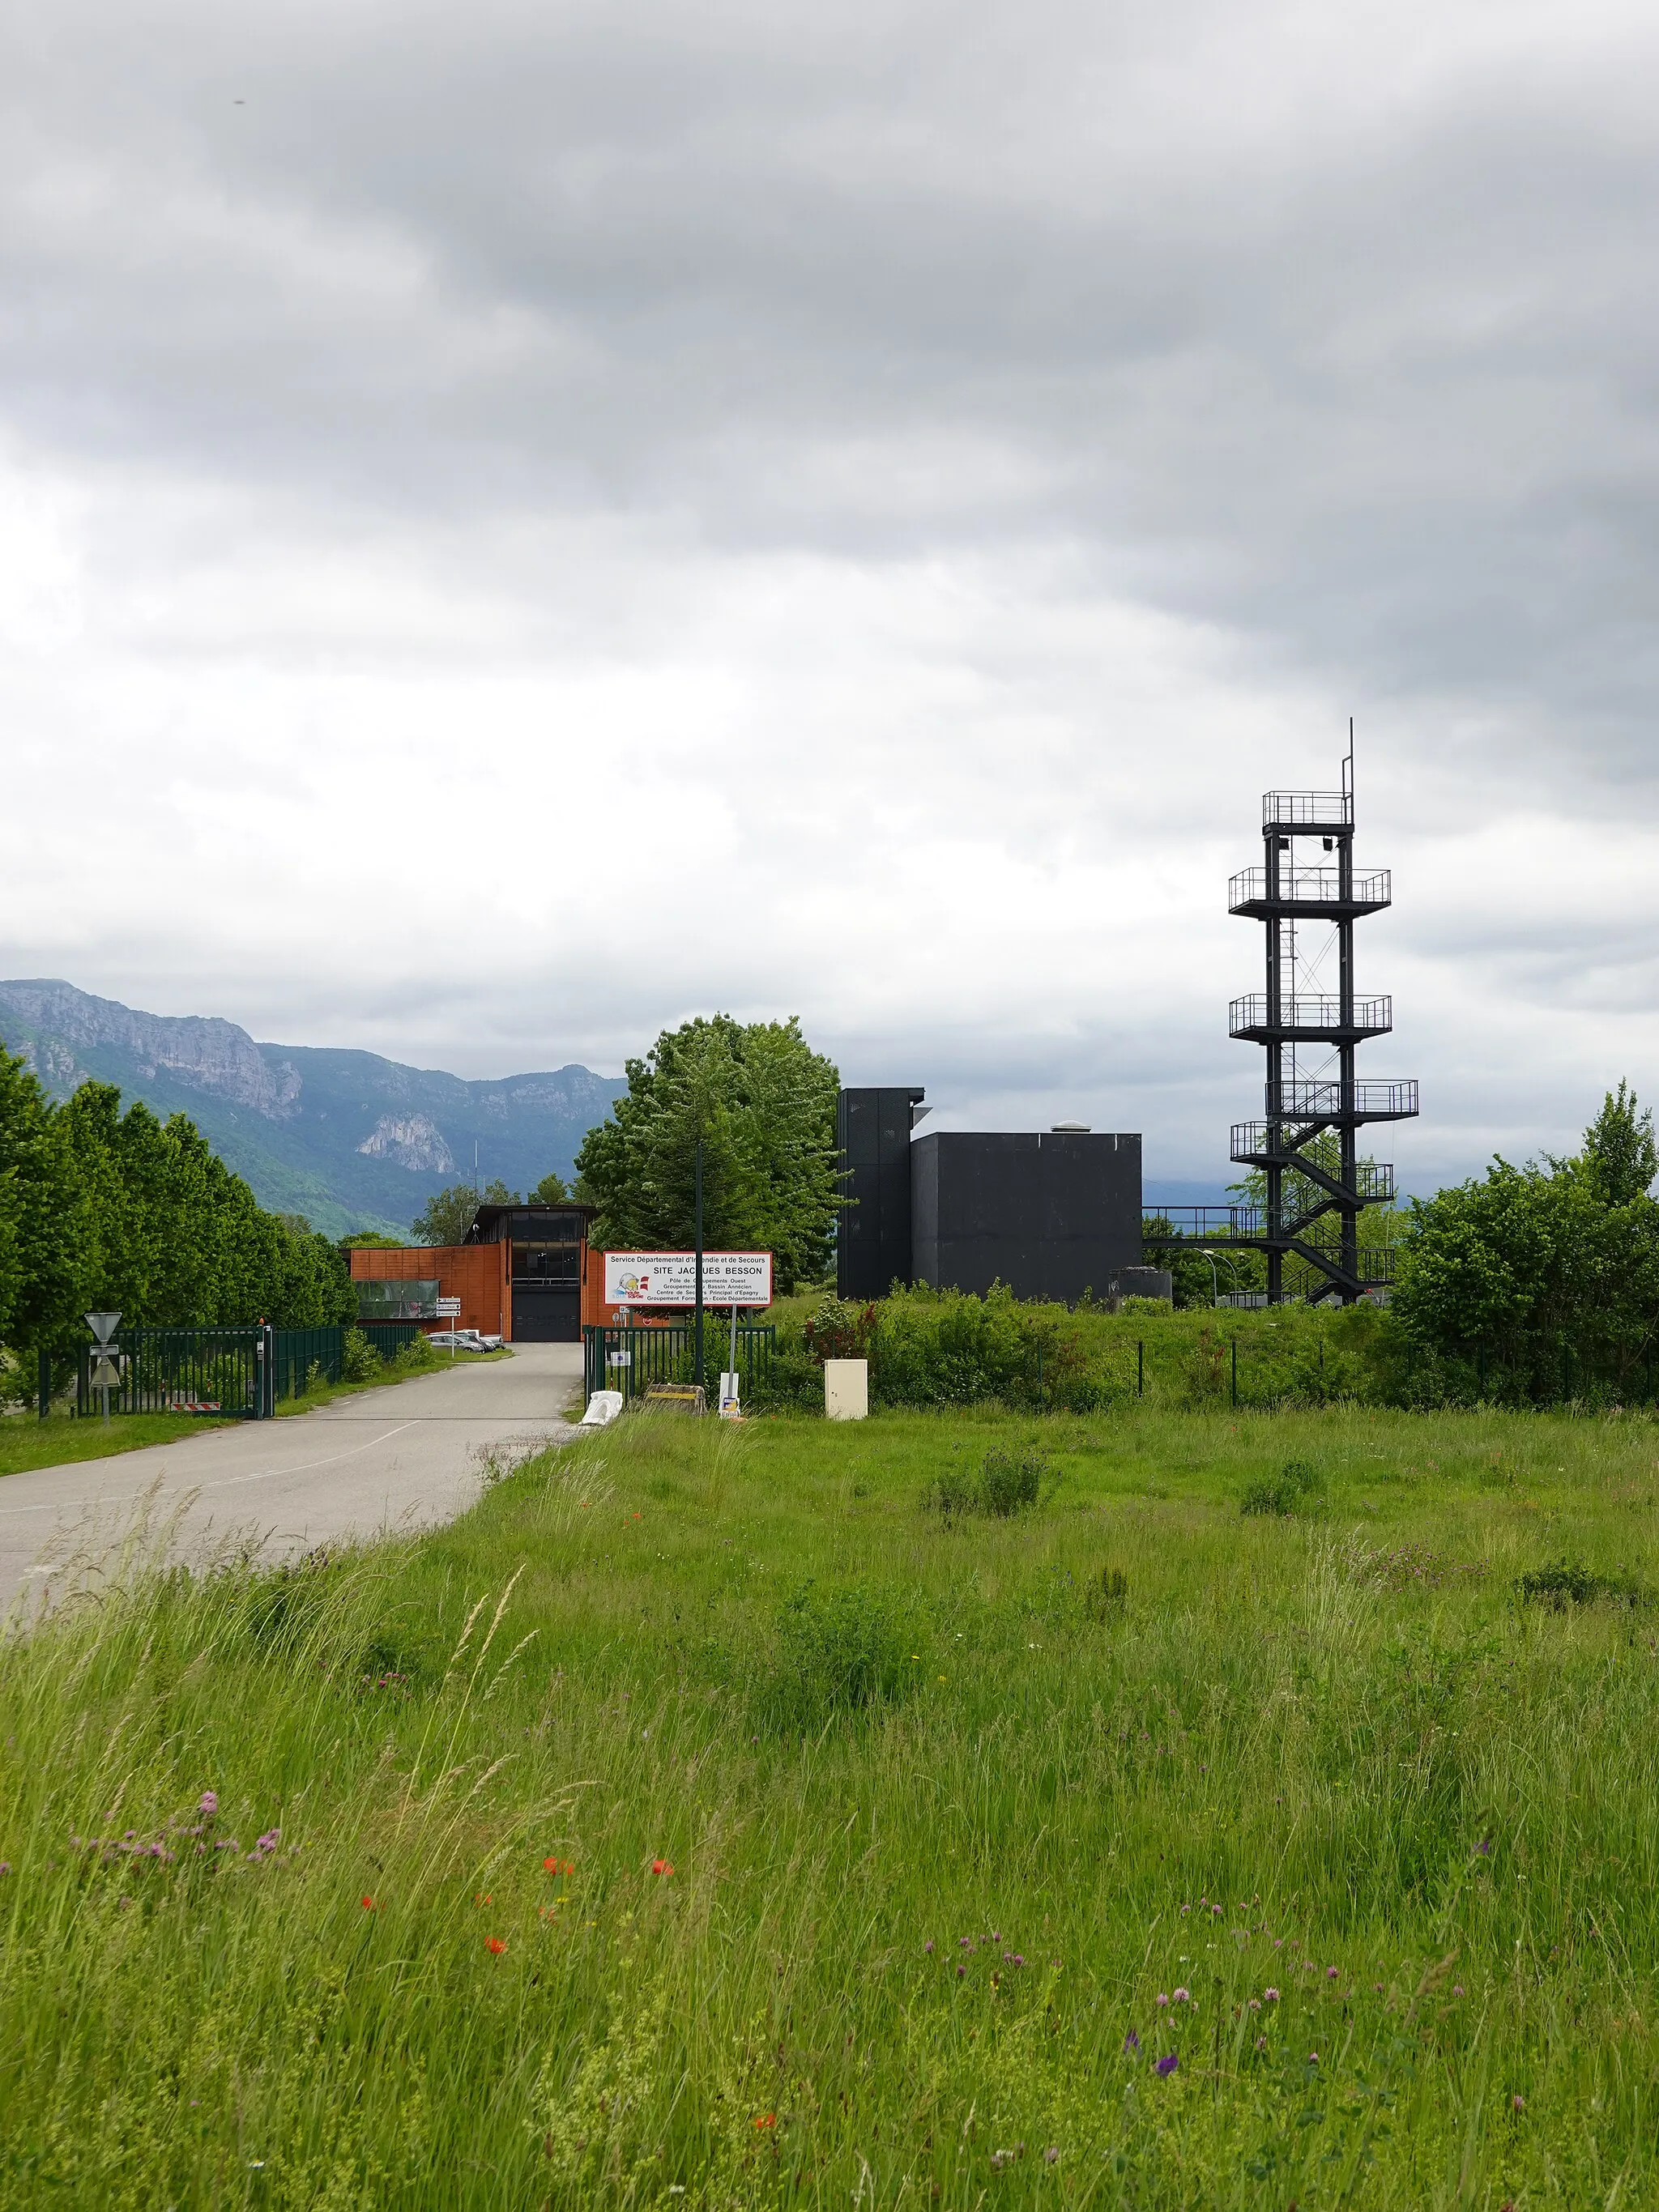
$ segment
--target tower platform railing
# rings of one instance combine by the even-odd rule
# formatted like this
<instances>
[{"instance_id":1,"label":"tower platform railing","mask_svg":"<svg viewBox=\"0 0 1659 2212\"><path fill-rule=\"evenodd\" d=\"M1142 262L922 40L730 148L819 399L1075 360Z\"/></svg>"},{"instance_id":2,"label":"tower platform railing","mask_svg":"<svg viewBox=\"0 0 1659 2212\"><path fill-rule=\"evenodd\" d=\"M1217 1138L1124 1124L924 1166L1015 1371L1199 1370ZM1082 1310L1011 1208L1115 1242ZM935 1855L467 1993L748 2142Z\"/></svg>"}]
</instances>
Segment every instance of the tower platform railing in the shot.
<instances>
[{"instance_id":1,"label":"tower platform railing","mask_svg":"<svg viewBox=\"0 0 1659 2212\"><path fill-rule=\"evenodd\" d=\"M1282 791L1265 793L1262 802L1262 825L1264 831L1275 829L1292 830L1299 834L1338 834L1350 832L1353 824L1352 797L1351 792Z\"/></svg>"},{"instance_id":2,"label":"tower platform railing","mask_svg":"<svg viewBox=\"0 0 1659 2212\"><path fill-rule=\"evenodd\" d=\"M1356 1081L1351 1085L1324 1079L1297 1079L1266 1085L1265 1111L1270 1119L1333 1124L1415 1117L1419 1111L1419 1085L1417 1079L1390 1081Z\"/></svg>"},{"instance_id":3,"label":"tower platform railing","mask_svg":"<svg viewBox=\"0 0 1659 2212\"><path fill-rule=\"evenodd\" d=\"M1232 1000L1230 1006L1230 1035L1260 1041L1343 1041L1386 1034L1392 1030L1392 998L1388 994L1353 1000L1351 1019L1343 1020L1340 1000L1334 994L1283 998L1276 1018L1271 1018L1270 1000L1266 993L1252 993Z\"/></svg>"},{"instance_id":4,"label":"tower platform railing","mask_svg":"<svg viewBox=\"0 0 1659 2212\"><path fill-rule=\"evenodd\" d=\"M1385 869L1353 876L1345 894L1338 869L1323 867L1281 867L1276 895L1270 897L1268 872L1265 866L1253 866L1234 874L1228 883L1228 911L1261 918L1271 914L1316 918L1324 915L1355 915L1379 911L1392 904L1391 871Z\"/></svg>"}]
</instances>

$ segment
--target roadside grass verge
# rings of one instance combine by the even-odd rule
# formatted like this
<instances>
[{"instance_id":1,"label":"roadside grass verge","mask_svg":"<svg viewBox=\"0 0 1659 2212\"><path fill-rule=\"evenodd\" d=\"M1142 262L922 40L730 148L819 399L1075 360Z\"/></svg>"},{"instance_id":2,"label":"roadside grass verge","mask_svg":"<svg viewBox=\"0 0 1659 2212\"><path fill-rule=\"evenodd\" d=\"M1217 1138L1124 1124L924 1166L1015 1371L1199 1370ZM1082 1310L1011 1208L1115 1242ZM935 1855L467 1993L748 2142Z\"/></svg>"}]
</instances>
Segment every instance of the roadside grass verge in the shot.
<instances>
[{"instance_id":1,"label":"roadside grass verge","mask_svg":"<svg viewBox=\"0 0 1659 2212\"><path fill-rule=\"evenodd\" d=\"M1516 2206L1653 2202L1659 2183L1652 2021L1659 1944L1659 1649L1650 1613L1596 1594L1656 1585L1656 1431L1647 1421L1334 1411L1293 1415L890 1416L860 1425L630 1417L514 1470L445 1530L292 1568L153 1575L6 1642L0 1668L0 2199L11 2204L837 2205ZM941 1514L924 1503L996 1454L1042 1454L1041 1497L1018 1512ZM1317 1471L1319 1513L1243 1515L1240 1501L1292 1464ZM1529 1603L1517 1584L1565 1559L1578 1578Z\"/></svg>"},{"instance_id":2,"label":"roadside grass verge","mask_svg":"<svg viewBox=\"0 0 1659 2212\"><path fill-rule=\"evenodd\" d=\"M200 1430L232 1425L212 1416L163 1413L113 1414L106 1425L97 1413L82 1419L55 1409L43 1422L33 1412L0 1418L0 1476L107 1456L154 1445L170 1443Z\"/></svg>"}]
</instances>

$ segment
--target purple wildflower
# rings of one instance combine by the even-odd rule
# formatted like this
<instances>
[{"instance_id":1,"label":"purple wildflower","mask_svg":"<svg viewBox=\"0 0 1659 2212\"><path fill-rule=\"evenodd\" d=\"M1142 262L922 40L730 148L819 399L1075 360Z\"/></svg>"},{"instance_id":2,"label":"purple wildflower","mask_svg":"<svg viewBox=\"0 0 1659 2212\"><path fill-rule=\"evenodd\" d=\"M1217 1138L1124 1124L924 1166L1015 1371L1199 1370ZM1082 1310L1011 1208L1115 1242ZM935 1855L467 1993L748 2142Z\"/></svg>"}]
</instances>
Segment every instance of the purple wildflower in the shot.
<instances>
[{"instance_id":1,"label":"purple wildflower","mask_svg":"<svg viewBox=\"0 0 1659 2212\"><path fill-rule=\"evenodd\" d=\"M1327 1967L1327 1979L1334 1980L1339 1978L1339 1968L1334 1965Z\"/></svg>"},{"instance_id":2,"label":"purple wildflower","mask_svg":"<svg viewBox=\"0 0 1659 2212\"><path fill-rule=\"evenodd\" d=\"M281 1829L274 1828L266 1832L258 1838L256 1845L256 1850L264 1852L274 1850L280 1840ZM930 1942L927 1948L930 1950L933 1948Z\"/></svg>"},{"instance_id":3,"label":"purple wildflower","mask_svg":"<svg viewBox=\"0 0 1659 2212\"><path fill-rule=\"evenodd\" d=\"M0 1877L9 1875L13 1870L9 1862L0 1861Z\"/></svg>"},{"instance_id":4,"label":"purple wildflower","mask_svg":"<svg viewBox=\"0 0 1659 2212\"><path fill-rule=\"evenodd\" d=\"M1026 1964L1023 1954L1014 1953L1012 1962L1016 1967L1022 1967Z\"/></svg>"},{"instance_id":5,"label":"purple wildflower","mask_svg":"<svg viewBox=\"0 0 1659 2212\"><path fill-rule=\"evenodd\" d=\"M957 1967L957 1977L960 1978L964 1978L966 1970L964 1965L959 1963Z\"/></svg>"},{"instance_id":6,"label":"purple wildflower","mask_svg":"<svg viewBox=\"0 0 1659 2212\"><path fill-rule=\"evenodd\" d=\"M1462 1984L1454 1984L1452 1993L1455 1996L1461 1997L1467 1994Z\"/></svg>"},{"instance_id":7,"label":"purple wildflower","mask_svg":"<svg viewBox=\"0 0 1659 2212\"><path fill-rule=\"evenodd\" d=\"M1132 2027L1127 2033L1124 2039L1123 2049L1126 2055L1138 2055L1140 2050L1140 2041L1136 2032Z\"/></svg>"},{"instance_id":8,"label":"purple wildflower","mask_svg":"<svg viewBox=\"0 0 1659 2212\"><path fill-rule=\"evenodd\" d=\"M1511 2098L1512 2109L1518 2112L1525 2108L1525 2098L1521 2094L1516 2092Z\"/></svg>"},{"instance_id":9,"label":"purple wildflower","mask_svg":"<svg viewBox=\"0 0 1659 2212\"><path fill-rule=\"evenodd\" d=\"M1264 2002L1279 2002L1280 1993L1278 1988L1271 1985L1265 1989L1263 1993Z\"/></svg>"},{"instance_id":10,"label":"purple wildflower","mask_svg":"<svg viewBox=\"0 0 1659 2212\"><path fill-rule=\"evenodd\" d=\"M1157 1996L1155 2001L1158 2007L1165 2007L1170 2003L1169 1994L1159 1992Z\"/></svg>"},{"instance_id":11,"label":"purple wildflower","mask_svg":"<svg viewBox=\"0 0 1659 2212\"><path fill-rule=\"evenodd\" d=\"M1492 1850L1492 1838L1483 1838L1474 1847L1477 1853L1483 1856L1490 1856Z\"/></svg>"},{"instance_id":12,"label":"purple wildflower","mask_svg":"<svg viewBox=\"0 0 1659 2212\"><path fill-rule=\"evenodd\" d=\"M1190 1994L1188 1989L1183 1986L1178 1986L1172 1993L1172 2002L1178 2003L1190 2002Z\"/></svg>"},{"instance_id":13,"label":"purple wildflower","mask_svg":"<svg viewBox=\"0 0 1659 2212\"><path fill-rule=\"evenodd\" d=\"M1178 2063L1178 2054L1172 2052L1158 2058L1155 2063L1155 2071L1159 2076L1166 2077L1176 2070Z\"/></svg>"},{"instance_id":14,"label":"purple wildflower","mask_svg":"<svg viewBox=\"0 0 1659 2212\"><path fill-rule=\"evenodd\" d=\"M930 1939L924 1943L924 1950L927 1954L933 1954L935 1947L933 1942ZM271 1832L272 1841L274 1842L276 1832ZM261 1844L263 1845L265 1839L261 1838Z\"/></svg>"},{"instance_id":15,"label":"purple wildflower","mask_svg":"<svg viewBox=\"0 0 1659 2212\"><path fill-rule=\"evenodd\" d=\"M198 1809L205 1817L216 1816L218 1810L218 1799L216 1792L209 1789L203 1793L199 1801Z\"/></svg>"},{"instance_id":16,"label":"purple wildflower","mask_svg":"<svg viewBox=\"0 0 1659 2212\"><path fill-rule=\"evenodd\" d=\"M1051 2165L1058 2160L1060 2154L1059 2146L1049 2146L1045 2149L1044 2155L1045 2162ZM1521 2101L1517 2098L1516 2104Z\"/></svg>"}]
</instances>

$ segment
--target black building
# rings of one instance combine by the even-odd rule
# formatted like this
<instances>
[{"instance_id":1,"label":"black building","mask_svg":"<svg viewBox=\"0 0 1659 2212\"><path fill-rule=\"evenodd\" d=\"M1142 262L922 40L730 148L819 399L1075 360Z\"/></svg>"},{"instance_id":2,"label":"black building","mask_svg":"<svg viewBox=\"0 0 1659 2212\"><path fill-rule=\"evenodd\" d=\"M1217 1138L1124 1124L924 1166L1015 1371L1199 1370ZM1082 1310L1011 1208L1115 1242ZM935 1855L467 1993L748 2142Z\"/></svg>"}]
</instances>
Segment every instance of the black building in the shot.
<instances>
[{"instance_id":1,"label":"black building","mask_svg":"<svg viewBox=\"0 0 1659 2212\"><path fill-rule=\"evenodd\" d=\"M837 1100L837 1144L845 1176L837 1237L837 1292L844 1299L869 1300L885 1296L895 1280L908 1284L912 1279L911 1132L927 1109L917 1110L926 1093L920 1086L842 1089Z\"/></svg>"},{"instance_id":2,"label":"black building","mask_svg":"<svg viewBox=\"0 0 1659 2212\"><path fill-rule=\"evenodd\" d=\"M1151 1290L1141 1271L1141 1139L1139 1134L1055 1131L1014 1133L939 1133L917 1139L911 1147L913 1279L981 1293L1000 1280L1021 1297L1075 1302L1088 1288L1103 1297L1116 1290ZM1127 1270L1138 1270L1136 1280L1119 1281Z\"/></svg>"},{"instance_id":3,"label":"black building","mask_svg":"<svg viewBox=\"0 0 1659 2212\"><path fill-rule=\"evenodd\" d=\"M1081 1128L1014 1134L943 1133L912 1139L925 1091L908 1086L843 1090L837 1103L837 1139L846 1177L837 1248L837 1291L842 1298L865 1300L884 1297L896 1280L981 1292L1000 1279L1021 1297L1076 1301L1087 1288L1103 1297L1119 1292L1168 1296L1168 1276L1142 1267L1141 1139L1138 1133L1095 1134Z\"/></svg>"},{"instance_id":4,"label":"black building","mask_svg":"<svg viewBox=\"0 0 1659 2212\"><path fill-rule=\"evenodd\" d=\"M516 1342L580 1342L582 1275L587 1224L592 1209L574 1203L558 1206L532 1204L480 1204L465 1240L469 1243L508 1243L511 1247L509 1270L513 1340Z\"/></svg>"}]
</instances>

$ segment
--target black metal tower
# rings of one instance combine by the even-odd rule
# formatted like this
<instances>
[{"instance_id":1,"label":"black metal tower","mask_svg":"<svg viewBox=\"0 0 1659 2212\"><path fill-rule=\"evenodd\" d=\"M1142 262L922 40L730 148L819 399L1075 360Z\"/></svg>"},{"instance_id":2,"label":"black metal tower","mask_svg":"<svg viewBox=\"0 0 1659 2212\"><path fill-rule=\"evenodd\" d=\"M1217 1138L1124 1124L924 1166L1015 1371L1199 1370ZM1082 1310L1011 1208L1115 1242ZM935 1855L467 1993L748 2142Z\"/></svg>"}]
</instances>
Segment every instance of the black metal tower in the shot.
<instances>
[{"instance_id":1,"label":"black metal tower","mask_svg":"<svg viewBox=\"0 0 1659 2212\"><path fill-rule=\"evenodd\" d=\"M1392 1250L1360 1245L1358 1224L1364 1207L1395 1197L1394 1168L1358 1158L1358 1131L1368 1122L1416 1116L1419 1085L1413 1080L1360 1081L1356 1075L1356 1047L1392 1029L1392 999L1356 995L1352 934L1355 921L1392 903L1389 872L1355 874L1352 723L1339 792L1268 792L1262 800L1263 864L1241 872L1229 884L1229 910L1266 925L1265 989L1231 1002L1230 1033L1266 1049L1265 1118L1231 1129L1231 1158L1265 1174L1266 1206L1168 1210L1146 1224L1148 1244L1259 1248L1266 1251L1268 1302L1295 1295L1351 1303L1391 1279ZM1297 927L1308 922L1333 925L1334 935L1310 961L1302 954ZM1297 842L1316 836L1328 858L1302 866ZM1321 988L1321 973L1334 950L1336 989ZM1316 1067L1303 1065L1308 1047L1326 1048Z\"/></svg>"}]
</instances>

